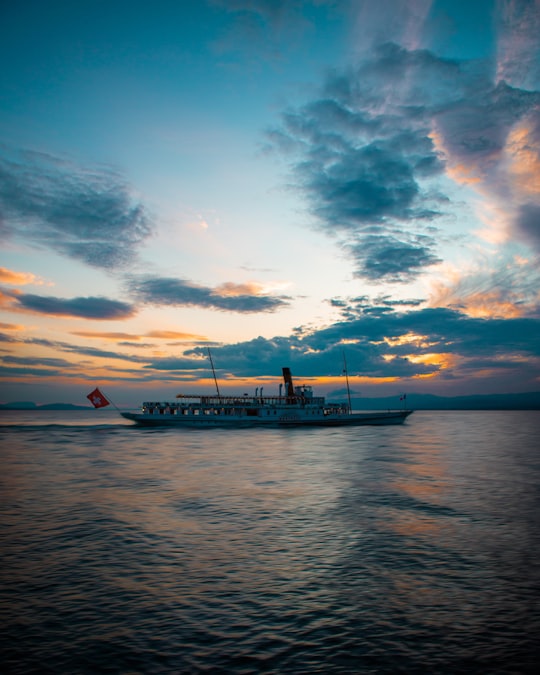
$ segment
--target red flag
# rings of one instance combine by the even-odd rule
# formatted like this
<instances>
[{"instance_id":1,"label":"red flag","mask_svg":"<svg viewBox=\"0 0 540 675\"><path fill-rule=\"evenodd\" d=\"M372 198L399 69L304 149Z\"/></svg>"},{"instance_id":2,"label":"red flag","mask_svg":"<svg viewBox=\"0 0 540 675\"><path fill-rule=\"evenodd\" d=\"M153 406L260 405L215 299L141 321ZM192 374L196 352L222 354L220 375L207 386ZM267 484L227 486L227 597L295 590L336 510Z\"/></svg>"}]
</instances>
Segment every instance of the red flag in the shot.
<instances>
[{"instance_id":1,"label":"red flag","mask_svg":"<svg viewBox=\"0 0 540 675\"><path fill-rule=\"evenodd\" d=\"M104 395L100 392L101 391L97 388L87 395L87 397L91 402L95 408L107 407L110 403Z\"/></svg>"}]
</instances>

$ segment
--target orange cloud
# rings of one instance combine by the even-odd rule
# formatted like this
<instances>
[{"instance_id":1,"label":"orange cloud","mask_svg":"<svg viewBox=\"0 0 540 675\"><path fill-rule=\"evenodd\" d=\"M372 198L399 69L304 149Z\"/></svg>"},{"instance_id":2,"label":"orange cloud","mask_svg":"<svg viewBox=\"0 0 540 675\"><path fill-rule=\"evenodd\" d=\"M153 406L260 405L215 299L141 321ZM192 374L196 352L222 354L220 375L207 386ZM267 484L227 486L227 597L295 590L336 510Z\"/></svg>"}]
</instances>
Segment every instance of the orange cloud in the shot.
<instances>
[{"instance_id":1,"label":"orange cloud","mask_svg":"<svg viewBox=\"0 0 540 675\"><path fill-rule=\"evenodd\" d=\"M445 291L438 299L436 306L459 306L460 311L469 316L475 318L516 318L522 316L525 309L522 302L523 298L516 294L503 293L499 290L495 289L491 291L472 293L464 297L457 294L451 289L445 289Z\"/></svg>"},{"instance_id":2,"label":"orange cloud","mask_svg":"<svg viewBox=\"0 0 540 675\"><path fill-rule=\"evenodd\" d=\"M0 266L0 282L12 285L26 285L30 284L37 285L43 285L44 282L38 277L33 274L24 272L17 272Z\"/></svg>"},{"instance_id":3,"label":"orange cloud","mask_svg":"<svg viewBox=\"0 0 540 675\"><path fill-rule=\"evenodd\" d=\"M405 357L411 362L426 365L434 365L438 367L442 370L455 367L458 363L459 357L456 355L448 353L426 353L422 354L410 354Z\"/></svg>"},{"instance_id":4,"label":"orange cloud","mask_svg":"<svg viewBox=\"0 0 540 675\"><path fill-rule=\"evenodd\" d=\"M510 134L509 134L505 150L509 157L509 165L508 169L510 177L513 179L513 186L519 193L525 196L540 195L540 151L536 144L535 140L532 136L532 130L526 122L514 128Z\"/></svg>"},{"instance_id":5,"label":"orange cloud","mask_svg":"<svg viewBox=\"0 0 540 675\"><path fill-rule=\"evenodd\" d=\"M0 329L3 330L21 331L25 330L25 326L21 325L0 322Z\"/></svg>"},{"instance_id":6,"label":"orange cloud","mask_svg":"<svg viewBox=\"0 0 540 675\"><path fill-rule=\"evenodd\" d=\"M102 339L119 340L117 339L124 340L128 339L131 340L139 340L141 336L138 335L120 332L107 332L85 331L71 331L71 334L81 337L99 338Z\"/></svg>"},{"instance_id":7,"label":"orange cloud","mask_svg":"<svg viewBox=\"0 0 540 675\"><path fill-rule=\"evenodd\" d=\"M431 343L427 340L427 336L424 336L410 332L404 335L397 337L385 337L384 342L393 347L400 346L406 344L413 344L424 349L431 346L435 343Z\"/></svg>"},{"instance_id":8,"label":"orange cloud","mask_svg":"<svg viewBox=\"0 0 540 675\"><path fill-rule=\"evenodd\" d=\"M231 297L250 295L262 295L265 291L263 285L256 282L249 282L241 284L237 284L230 282L228 282L216 287L215 292L222 296Z\"/></svg>"},{"instance_id":9,"label":"orange cloud","mask_svg":"<svg viewBox=\"0 0 540 675\"><path fill-rule=\"evenodd\" d=\"M187 341L195 340L206 341L209 339L205 336L183 332L169 331L161 330L163 331L151 331L145 334L145 337L164 339L183 340L189 340Z\"/></svg>"},{"instance_id":10,"label":"orange cloud","mask_svg":"<svg viewBox=\"0 0 540 675\"><path fill-rule=\"evenodd\" d=\"M463 161L454 161L450 152L444 141L443 135L439 132L436 127L428 134L432 141L437 152L445 157L446 163L446 167L445 172L455 183L466 185L476 185L482 182L485 178L485 172L482 166L486 160L485 155L478 161L472 161L468 164L463 163Z\"/></svg>"},{"instance_id":11,"label":"orange cloud","mask_svg":"<svg viewBox=\"0 0 540 675\"><path fill-rule=\"evenodd\" d=\"M4 292L0 289L0 309L11 311L19 311L16 306L15 296L21 292L14 290L8 293Z\"/></svg>"},{"instance_id":12,"label":"orange cloud","mask_svg":"<svg viewBox=\"0 0 540 675\"><path fill-rule=\"evenodd\" d=\"M208 341L207 337L191 333L172 331L161 331L157 330L148 332L144 334L135 334L120 332L79 331L72 331L71 334L81 337L104 339L113 341L120 340L128 340L137 341L143 338L151 338L186 341Z\"/></svg>"},{"instance_id":13,"label":"orange cloud","mask_svg":"<svg viewBox=\"0 0 540 675\"><path fill-rule=\"evenodd\" d=\"M523 316L525 308L522 295L506 292L497 289L481 292L475 292L464 295L457 288L445 287L440 285L437 293L433 295L429 304L434 307L459 307L460 311L469 316L475 318L515 318Z\"/></svg>"},{"instance_id":14,"label":"orange cloud","mask_svg":"<svg viewBox=\"0 0 540 675\"><path fill-rule=\"evenodd\" d=\"M517 254L505 266L500 268L498 274L489 268L489 261L485 261L485 269L476 267L458 268L449 264L439 265L437 278L430 280L428 307L458 307L461 312L473 318L516 318L522 316L528 311L537 306L540 294L532 291L524 293L521 280L530 278L535 263Z\"/></svg>"},{"instance_id":15,"label":"orange cloud","mask_svg":"<svg viewBox=\"0 0 540 675\"><path fill-rule=\"evenodd\" d=\"M474 294L466 298L466 303L463 308L465 313L474 318L516 318L523 315L523 308L519 306L521 298L515 295L515 301L503 298L501 292L497 290L487 292Z\"/></svg>"}]
</instances>

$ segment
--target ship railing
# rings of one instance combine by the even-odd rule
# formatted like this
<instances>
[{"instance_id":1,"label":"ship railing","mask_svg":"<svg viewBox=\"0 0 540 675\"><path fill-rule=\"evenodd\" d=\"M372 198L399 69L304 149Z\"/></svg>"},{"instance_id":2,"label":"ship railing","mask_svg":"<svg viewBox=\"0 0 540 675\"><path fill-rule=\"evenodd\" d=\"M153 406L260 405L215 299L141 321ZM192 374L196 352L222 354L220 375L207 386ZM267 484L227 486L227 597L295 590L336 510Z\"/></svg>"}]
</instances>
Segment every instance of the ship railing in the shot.
<instances>
[{"instance_id":1,"label":"ship railing","mask_svg":"<svg viewBox=\"0 0 540 675\"><path fill-rule=\"evenodd\" d=\"M180 394L175 397L183 401L176 405L188 405L192 403L197 403L204 406L214 406L218 407L229 406L241 406L246 407L261 406L265 407L272 406L323 406L325 402L325 397L281 396L228 396Z\"/></svg>"}]
</instances>

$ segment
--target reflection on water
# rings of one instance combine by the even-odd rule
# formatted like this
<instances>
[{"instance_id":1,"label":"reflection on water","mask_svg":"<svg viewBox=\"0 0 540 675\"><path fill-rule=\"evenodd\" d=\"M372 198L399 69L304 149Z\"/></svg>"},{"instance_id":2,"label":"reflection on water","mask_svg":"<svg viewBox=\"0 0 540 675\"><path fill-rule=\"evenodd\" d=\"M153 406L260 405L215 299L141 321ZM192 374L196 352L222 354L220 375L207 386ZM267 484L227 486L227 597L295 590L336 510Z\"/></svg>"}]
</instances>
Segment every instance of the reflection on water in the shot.
<instances>
[{"instance_id":1,"label":"reflection on water","mask_svg":"<svg viewBox=\"0 0 540 675\"><path fill-rule=\"evenodd\" d=\"M128 426L111 415L90 426L84 414L52 413L43 424L25 413L7 423L0 421L2 518L2 649L9 672L93 673L102 671L140 673L200 672L225 673L533 672L537 655L539 570L538 565L538 414L530 413L417 413L403 427L342 429L146 430Z\"/></svg>"}]
</instances>

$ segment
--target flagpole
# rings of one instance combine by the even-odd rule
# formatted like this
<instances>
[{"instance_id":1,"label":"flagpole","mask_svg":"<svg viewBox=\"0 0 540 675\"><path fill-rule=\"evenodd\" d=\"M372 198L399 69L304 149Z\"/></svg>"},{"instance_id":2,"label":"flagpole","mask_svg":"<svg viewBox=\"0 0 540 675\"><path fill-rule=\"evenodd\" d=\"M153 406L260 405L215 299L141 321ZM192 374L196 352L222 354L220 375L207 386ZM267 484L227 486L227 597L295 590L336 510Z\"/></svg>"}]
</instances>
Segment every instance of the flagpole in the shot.
<instances>
[{"instance_id":1,"label":"flagpole","mask_svg":"<svg viewBox=\"0 0 540 675\"><path fill-rule=\"evenodd\" d=\"M116 410L116 411L120 413L120 411L116 404L113 401L109 396L104 393L104 395L106 398L110 403Z\"/></svg>"}]
</instances>

